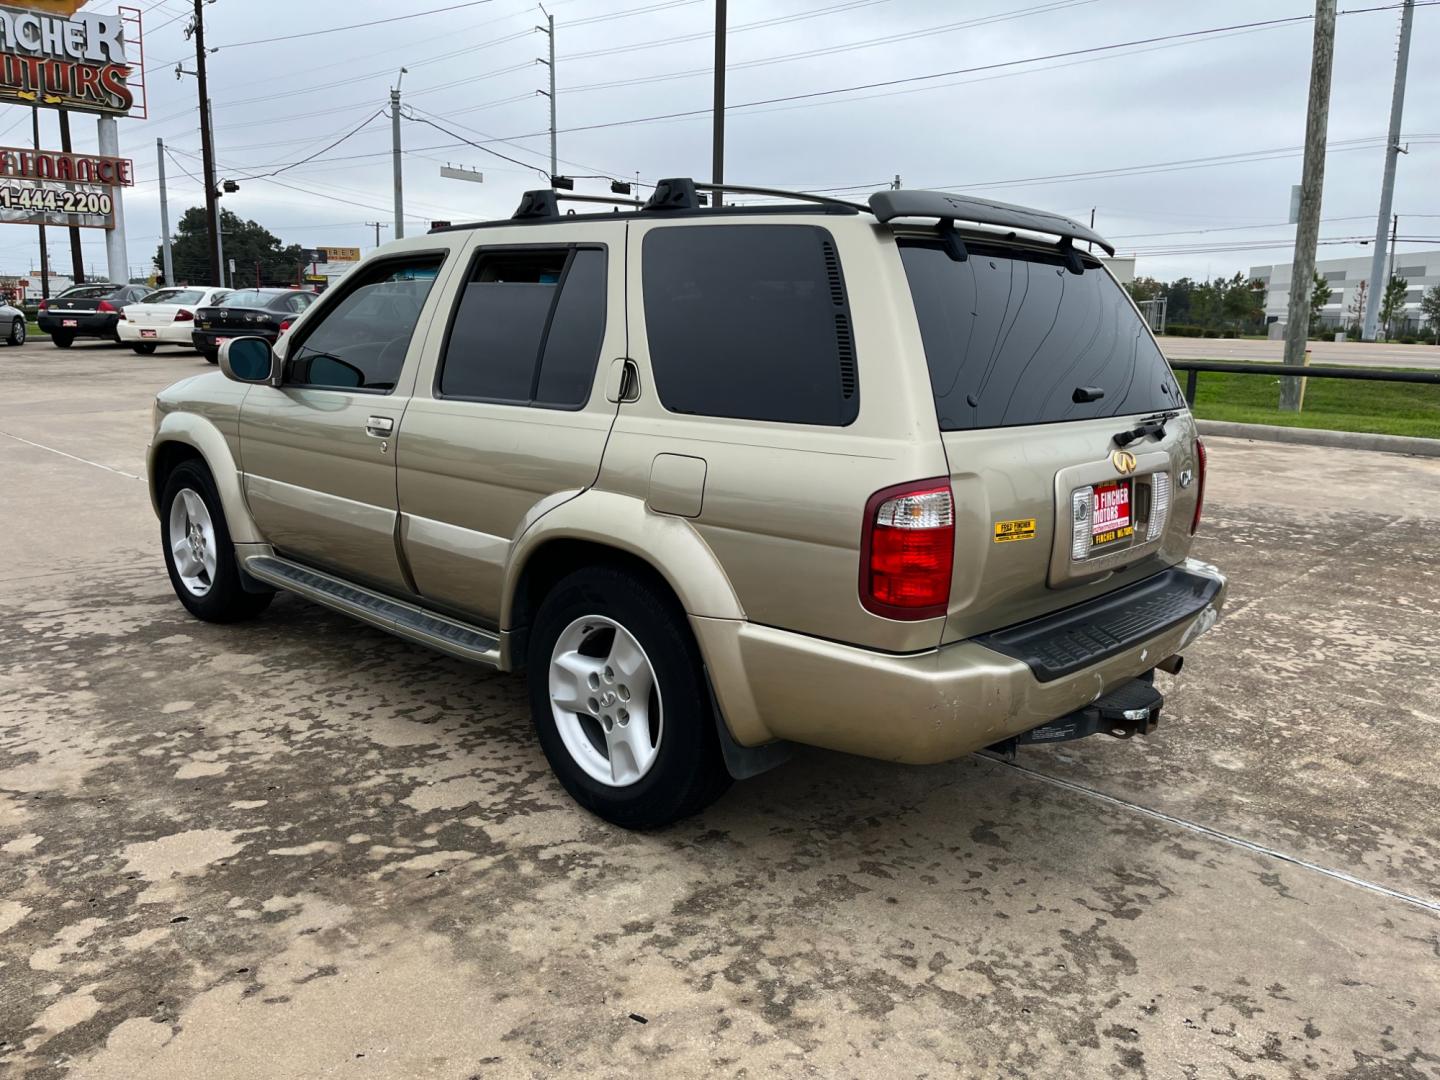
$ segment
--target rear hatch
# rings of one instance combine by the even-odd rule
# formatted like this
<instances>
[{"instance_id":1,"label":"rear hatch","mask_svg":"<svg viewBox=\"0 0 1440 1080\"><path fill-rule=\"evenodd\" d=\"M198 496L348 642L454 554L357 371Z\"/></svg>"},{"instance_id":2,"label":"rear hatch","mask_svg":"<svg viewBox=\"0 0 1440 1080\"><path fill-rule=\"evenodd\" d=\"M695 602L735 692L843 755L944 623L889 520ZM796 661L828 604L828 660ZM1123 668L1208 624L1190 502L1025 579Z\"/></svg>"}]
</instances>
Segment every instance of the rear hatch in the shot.
<instances>
[{"instance_id":1,"label":"rear hatch","mask_svg":"<svg viewBox=\"0 0 1440 1080\"><path fill-rule=\"evenodd\" d=\"M1189 550L1198 479L1194 426L1167 362L1125 292L1097 262L1085 257L1077 274L1057 249L968 241L963 259L936 239L901 238L901 253L918 318L956 504L955 559L944 641L956 640L1046 614L1143 579L1183 560Z\"/></svg>"},{"instance_id":2,"label":"rear hatch","mask_svg":"<svg viewBox=\"0 0 1440 1080\"><path fill-rule=\"evenodd\" d=\"M153 301L147 297L145 301L129 305L125 310L126 320L136 326L151 328L173 324L182 311L186 314L180 321L188 322L193 319L197 306L204 300L206 293L200 289L187 290L173 290L152 294L159 299Z\"/></svg>"},{"instance_id":3,"label":"rear hatch","mask_svg":"<svg viewBox=\"0 0 1440 1080\"><path fill-rule=\"evenodd\" d=\"M265 306L275 299L273 295L251 291L233 293L222 305L202 308L197 311L197 328L224 336L227 331L235 335L278 335L281 321L287 317L285 313L274 311Z\"/></svg>"}]
</instances>

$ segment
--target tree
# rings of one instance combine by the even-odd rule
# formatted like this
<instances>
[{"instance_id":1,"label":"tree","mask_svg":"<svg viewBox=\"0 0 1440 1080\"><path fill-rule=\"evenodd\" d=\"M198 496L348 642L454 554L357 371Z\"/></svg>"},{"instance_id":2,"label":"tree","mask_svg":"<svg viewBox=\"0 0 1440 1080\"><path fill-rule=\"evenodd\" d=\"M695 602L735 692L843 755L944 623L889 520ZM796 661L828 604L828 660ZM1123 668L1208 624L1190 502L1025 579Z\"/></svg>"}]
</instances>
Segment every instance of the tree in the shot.
<instances>
[{"instance_id":1,"label":"tree","mask_svg":"<svg viewBox=\"0 0 1440 1080\"><path fill-rule=\"evenodd\" d=\"M1387 338L1392 337L1392 324L1395 318L1403 309L1408 290L1408 280L1393 275L1387 284L1381 300L1379 318Z\"/></svg>"},{"instance_id":2,"label":"tree","mask_svg":"<svg viewBox=\"0 0 1440 1080\"><path fill-rule=\"evenodd\" d=\"M1440 283L1429 289L1420 300L1420 310L1427 321L1430 329L1440 335ZM1440 341L1439 335L1436 341Z\"/></svg>"},{"instance_id":3,"label":"tree","mask_svg":"<svg viewBox=\"0 0 1440 1080\"><path fill-rule=\"evenodd\" d=\"M1313 278L1309 308L1310 336L1318 336L1321 331L1321 322L1324 307L1329 304L1333 296L1333 290L1323 276L1315 272Z\"/></svg>"},{"instance_id":4,"label":"tree","mask_svg":"<svg viewBox=\"0 0 1440 1080\"><path fill-rule=\"evenodd\" d=\"M1348 311L1351 317L1350 332L1356 337L1360 336L1359 327L1363 324L1368 298L1368 281L1362 280L1356 285Z\"/></svg>"},{"instance_id":5,"label":"tree","mask_svg":"<svg viewBox=\"0 0 1440 1080\"><path fill-rule=\"evenodd\" d=\"M1263 323L1266 291L1265 283L1260 279L1251 279L1238 272L1231 278L1223 281L1216 279L1222 294L1221 307L1226 323L1235 329L1254 328Z\"/></svg>"},{"instance_id":6,"label":"tree","mask_svg":"<svg viewBox=\"0 0 1440 1080\"><path fill-rule=\"evenodd\" d=\"M294 283L303 265L303 248L299 245L283 245L279 239L256 222L243 219L229 210L222 209L221 214L224 253L227 261L234 260L237 269L232 283L238 286L283 285ZM180 284L220 284L209 280L209 257L205 210L197 207L185 211L172 239L172 259L176 282ZM157 247L155 265L158 271L163 265L163 251ZM259 281L256 280L257 261L259 265Z\"/></svg>"},{"instance_id":7,"label":"tree","mask_svg":"<svg viewBox=\"0 0 1440 1080\"><path fill-rule=\"evenodd\" d=\"M1136 278L1125 286L1134 300L1138 303L1158 298L1166 293L1166 285L1154 278L1142 276Z\"/></svg>"}]
</instances>

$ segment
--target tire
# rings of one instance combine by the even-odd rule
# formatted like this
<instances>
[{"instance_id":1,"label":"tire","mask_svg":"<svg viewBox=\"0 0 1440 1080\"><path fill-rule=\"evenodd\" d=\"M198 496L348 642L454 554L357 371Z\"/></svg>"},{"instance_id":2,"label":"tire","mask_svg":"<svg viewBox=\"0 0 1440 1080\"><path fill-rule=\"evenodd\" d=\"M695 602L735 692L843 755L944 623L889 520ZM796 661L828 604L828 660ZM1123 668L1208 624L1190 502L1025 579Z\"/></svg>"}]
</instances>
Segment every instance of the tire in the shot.
<instances>
[{"instance_id":1,"label":"tire","mask_svg":"<svg viewBox=\"0 0 1440 1080\"><path fill-rule=\"evenodd\" d=\"M207 362L213 365L218 365L218 352L214 352L201 349L198 350Z\"/></svg>"},{"instance_id":2,"label":"tire","mask_svg":"<svg viewBox=\"0 0 1440 1080\"><path fill-rule=\"evenodd\" d=\"M74 336L60 333L56 333L51 335L52 344L56 347L62 349L67 349L71 347L74 341Z\"/></svg>"},{"instance_id":3,"label":"tire","mask_svg":"<svg viewBox=\"0 0 1440 1080\"><path fill-rule=\"evenodd\" d=\"M632 829L657 829L699 812L729 787L699 650L680 606L662 586L619 568L596 566L576 571L557 584L541 603L531 635L528 659L528 679L533 719L542 749L561 784L580 805L616 825ZM630 680L644 682L648 670L651 690L630 690ZM554 662L568 656L565 666Z\"/></svg>"},{"instance_id":4,"label":"tire","mask_svg":"<svg viewBox=\"0 0 1440 1080\"><path fill-rule=\"evenodd\" d=\"M27 328L25 320L21 318L17 318L12 321L9 333L6 339L6 343L11 346L24 346L27 336Z\"/></svg>"},{"instance_id":5,"label":"tire","mask_svg":"<svg viewBox=\"0 0 1440 1080\"><path fill-rule=\"evenodd\" d=\"M196 461L185 461L174 469L166 481L161 500L161 542L167 570L178 598L191 614L206 622L231 623L253 618L267 608L273 598L273 591L258 593L246 591L241 584L240 573L219 496L207 467ZM177 558L184 558L178 567Z\"/></svg>"},{"instance_id":6,"label":"tire","mask_svg":"<svg viewBox=\"0 0 1440 1080\"><path fill-rule=\"evenodd\" d=\"M157 345L153 343L133 343L131 347L136 354L143 355L151 355L155 353L157 349Z\"/></svg>"}]
</instances>

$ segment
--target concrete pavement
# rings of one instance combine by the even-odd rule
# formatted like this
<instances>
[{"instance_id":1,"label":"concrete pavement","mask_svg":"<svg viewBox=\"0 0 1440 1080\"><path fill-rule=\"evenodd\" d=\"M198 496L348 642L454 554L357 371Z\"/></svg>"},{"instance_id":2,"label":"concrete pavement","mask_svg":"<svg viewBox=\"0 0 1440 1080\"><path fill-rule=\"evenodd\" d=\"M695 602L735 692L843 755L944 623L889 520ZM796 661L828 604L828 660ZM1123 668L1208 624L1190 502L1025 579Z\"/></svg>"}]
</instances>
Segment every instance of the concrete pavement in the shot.
<instances>
[{"instance_id":1,"label":"concrete pavement","mask_svg":"<svg viewBox=\"0 0 1440 1080\"><path fill-rule=\"evenodd\" d=\"M1370 367L1414 368L1440 370L1440 347L1429 345L1413 345L1353 342L1316 341L1309 344L1312 355L1311 362L1316 365L1349 364ZM1239 339L1210 339L1164 336L1158 339L1166 356L1171 359L1208 359L1243 362L1260 361L1281 362L1283 355L1283 342Z\"/></svg>"},{"instance_id":2,"label":"concrete pavement","mask_svg":"<svg viewBox=\"0 0 1440 1080\"><path fill-rule=\"evenodd\" d=\"M1440 856L1436 625L1440 618L1440 461L1216 439L1200 554L1231 574L1231 601L1220 626L1190 650L1157 734L1125 743L1103 738L1024 752L1013 766L979 756L932 768L899 767L815 751L734 790L702 817L656 835L622 833L584 814L559 790L530 734L522 682L430 654L288 596L253 624L222 628L192 621L171 595L141 474L153 390L209 366L195 357L38 345L0 355L0 1072L26 1078L729 1076L902 1077L1440 1077Z\"/></svg>"}]
</instances>

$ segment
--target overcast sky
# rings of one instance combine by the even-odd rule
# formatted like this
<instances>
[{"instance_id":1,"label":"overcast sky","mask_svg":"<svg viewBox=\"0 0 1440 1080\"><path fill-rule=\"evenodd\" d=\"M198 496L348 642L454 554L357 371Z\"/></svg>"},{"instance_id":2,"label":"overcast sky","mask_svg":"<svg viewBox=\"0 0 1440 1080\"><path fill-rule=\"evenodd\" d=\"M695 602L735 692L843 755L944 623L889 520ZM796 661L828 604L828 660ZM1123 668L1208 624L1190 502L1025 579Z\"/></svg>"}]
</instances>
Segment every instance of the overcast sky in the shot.
<instances>
[{"instance_id":1,"label":"overcast sky","mask_svg":"<svg viewBox=\"0 0 1440 1080\"><path fill-rule=\"evenodd\" d=\"M899 174L905 186L959 188L1095 220L1121 249L1142 252L1138 272L1164 278L1223 274L1289 258L1288 191L1299 180L1312 35L1309 22L1016 65L1010 62L1155 37L1313 13L1307 0L838 0L731 0L726 172L732 181L784 187L873 189ZM405 99L417 115L523 163L502 160L417 120L404 122L407 231L422 231L430 220L508 217L524 189L542 186L548 162L546 75L540 11L526 0L495 0L370 27L299 37L306 32L448 6L446 0L214 1L205 8L220 177L270 172L313 154L382 110L401 64ZM637 123L641 118L710 108L713 0L555 0L561 171L575 174L709 177L709 115ZM1386 10L1339 16L1321 239L1373 235L1400 13ZM392 222L389 119L381 114L333 150L268 180L247 180L223 204L293 243L372 248L376 232L365 221ZM138 186L124 192L130 265L148 270L159 236L155 139L162 136L188 171L200 174L195 80L173 75L177 59L193 69L186 0L138 0L145 11L150 119L120 121L121 152L137 161ZM1417 9L1404 128L1412 153L1401 158L1395 200L1402 236L1440 236L1440 5ZM10 225L0 235L0 273L21 273L39 265L35 228ZM1016 181L1263 152L1271 156L1042 183ZM990 70L746 108L746 103L985 66ZM171 219L202 200L202 186L168 161ZM0 106L0 143L28 142L29 109ZM446 162L483 170L484 185L440 178ZM104 274L102 234L86 230L86 261ZM94 121L75 116L77 149L95 147ZM48 233L56 268L69 268L63 229ZM1281 243L1264 251L1202 251L1243 241ZM58 148L54 114L42 111L42 143ZM1326 245L1320 258L1364 254L1358 245ZM1342 0L1341 10L1383 5L1391 0ZM1440 247L1439 239L1399 244L1401 251ZM579 190L605 191L603 181L581 182Z\"/></svg>"}]
</instances>

